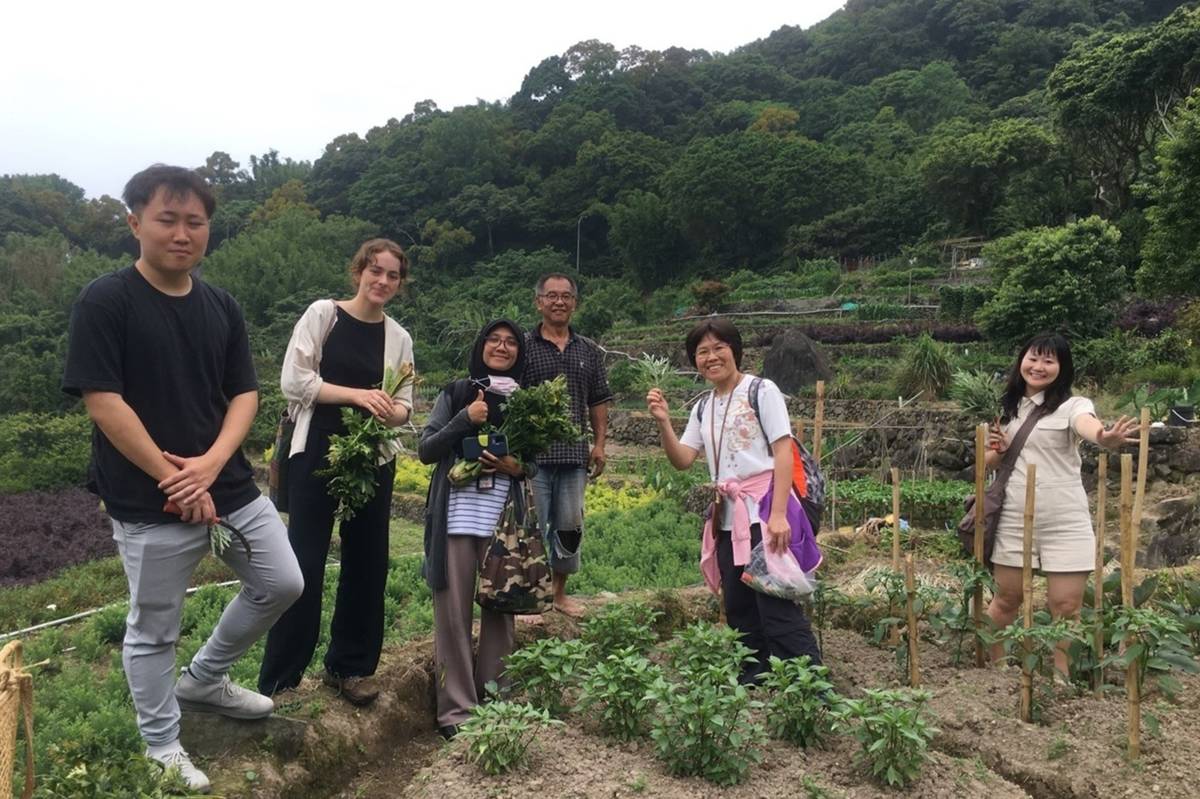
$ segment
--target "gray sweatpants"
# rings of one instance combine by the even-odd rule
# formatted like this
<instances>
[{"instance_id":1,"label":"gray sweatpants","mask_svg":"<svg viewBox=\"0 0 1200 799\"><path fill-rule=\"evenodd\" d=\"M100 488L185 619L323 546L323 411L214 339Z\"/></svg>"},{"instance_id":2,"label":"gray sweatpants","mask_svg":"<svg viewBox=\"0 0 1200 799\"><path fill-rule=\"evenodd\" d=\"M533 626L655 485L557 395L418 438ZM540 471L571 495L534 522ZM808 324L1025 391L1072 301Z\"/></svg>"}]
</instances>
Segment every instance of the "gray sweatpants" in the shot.
<instances>
[{"instance_id":1,"label":"gray sweatpants","mask_svg":"<svg viewBox=\"0 0 1200 799\"><path fill-rule=\"evenodd\" d=\"M114 534L130 589L130 606L123 649L123 663L143 739L151 746L169 744L179 737L180 710L174 694L176 678L175 648L179 635L183 600L192 573L210 547L206 525L173 523L125 523L113 519ZM286 528L271 502L262 496L224 517L244 534L251 548L250 561L236 536L222 557L242 582L241 590L226 607L210 638L195 655L189 667L193 675L202 682L218 682L231 667L299 596L303 587L302 576L288 541Z\"/></svg>"}]
</instances>

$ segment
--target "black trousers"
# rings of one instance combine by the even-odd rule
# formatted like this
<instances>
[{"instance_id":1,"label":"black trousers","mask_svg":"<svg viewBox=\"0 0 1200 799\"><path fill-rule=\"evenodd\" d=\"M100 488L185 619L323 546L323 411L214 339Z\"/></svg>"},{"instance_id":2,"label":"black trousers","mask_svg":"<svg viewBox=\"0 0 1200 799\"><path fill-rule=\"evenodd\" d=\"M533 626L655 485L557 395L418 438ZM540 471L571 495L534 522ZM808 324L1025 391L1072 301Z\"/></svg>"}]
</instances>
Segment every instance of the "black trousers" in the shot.
<instances>
[{"instance_id":1,"label":"black trousers","mask_svg":"<svg viewBox=\"0 0 1200 799\"><path fill-rule=\"evenodd\" d=\"M741 633L743 643L756 652L757 660L744 666L741 681L748 684L755 682L759 674L769 670L768 658L773 655L782 659L808 655L814 665L822 662L819 646L801 606L794 602L755 591L741 581L743 567L734 565L730 530L718 531L716 541L718 566L720 572L726 617L730 626ZM761 525L753 524L751 546L756 545L761 539Z\"/></svg>"},{"instance_id":2,"label":"black trousers","mask_svg":"<svg viewBox=\"0 0 1200 799\"><path fill-rule=\"evenodd\" d=\"M326 458L331 433L311 428L305 450L289 460L289 539L305 580L302 596L280 617L268 634L258 682L259 692L268 695L299 685L319 642L325 566L330 546L336 503L327 492L328 479L314 473L327 467ZM350 519L340 524L341 564L325 667L339 677L369 676L375 672L382 648L384 620L384 595L388 569L388 533L395 462L377 468L376 489L373 499Z\"/></svg>"}]
</instances>

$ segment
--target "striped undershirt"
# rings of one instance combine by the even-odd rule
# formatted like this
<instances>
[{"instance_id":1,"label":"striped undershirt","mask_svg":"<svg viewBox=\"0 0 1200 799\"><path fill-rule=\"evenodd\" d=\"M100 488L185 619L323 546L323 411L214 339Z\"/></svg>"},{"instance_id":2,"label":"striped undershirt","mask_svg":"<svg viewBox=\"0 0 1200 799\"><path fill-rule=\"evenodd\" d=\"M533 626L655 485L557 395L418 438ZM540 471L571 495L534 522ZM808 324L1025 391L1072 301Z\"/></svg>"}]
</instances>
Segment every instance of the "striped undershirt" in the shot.
<instances>
[{"instance_id":1,"label":"striped undershirt","mask_svg":"<svg viewBox=\"0 0 1200 799\"><path fill-rule=\"evenodd\" d=\"M475 481L463 487L452 486L448 500L448 510L447 533L451 535L468 535L480 537L490 537L494 534L504 508L509 491L510 477L506 475L496 474L493 488L480 491Z\"/></svg>"}]
</instances>

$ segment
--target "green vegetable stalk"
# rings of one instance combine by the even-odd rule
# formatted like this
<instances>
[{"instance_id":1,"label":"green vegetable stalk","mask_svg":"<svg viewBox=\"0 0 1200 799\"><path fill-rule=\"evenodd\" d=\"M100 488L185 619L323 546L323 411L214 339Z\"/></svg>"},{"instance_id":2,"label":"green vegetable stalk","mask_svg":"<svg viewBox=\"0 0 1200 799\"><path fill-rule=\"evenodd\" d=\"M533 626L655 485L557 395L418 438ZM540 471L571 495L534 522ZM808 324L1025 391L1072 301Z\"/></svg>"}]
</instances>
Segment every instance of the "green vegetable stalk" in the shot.
<instances>
[{"instance_id":1,"label":"green vegetable stalk","mask_svg":"<svg viewBox=\"0 0 1200 799\"><path fill-rule=\"evenodd\" d=\"M373 415L366 416L347 406L340 411L347 431L344 435L331 435L327 456L328 468L318 471L319 475L329 477L328 492L338 502L334 518L339 522L350 519L374 497L376 486L376 471L379 455L385 445L399 437L399 431L386 425ZM412 364L403 364L399 371L386 367L381 387L393 398L400 389L417 382Z\"/></svg>"},{"instance_id":2,"label":"green vegetable stalk","mask_svg":"<svg viewBox=\"0 0 1200 799\"><path fill-rule=\"evenodd\" d=\"M498 431L506 435L509 453L522 463L532 460L555 443L575 441L582 435L571 419L570 399L564 375L560 375L553 380L531 387L519 389L512 393L504 405L505 419ZM448 477L455 486L464 485L476 479L482 471L482 463L459 461L451 468Z\"/></svg>"}]
</instances>

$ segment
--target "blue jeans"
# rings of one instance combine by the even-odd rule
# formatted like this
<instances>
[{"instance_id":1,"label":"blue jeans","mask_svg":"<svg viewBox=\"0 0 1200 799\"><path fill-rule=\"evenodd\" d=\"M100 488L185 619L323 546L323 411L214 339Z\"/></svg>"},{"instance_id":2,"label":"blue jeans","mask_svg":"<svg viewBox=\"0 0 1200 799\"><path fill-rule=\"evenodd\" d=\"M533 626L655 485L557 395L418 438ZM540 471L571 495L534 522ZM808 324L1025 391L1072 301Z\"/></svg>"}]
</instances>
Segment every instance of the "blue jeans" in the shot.
<instances>
[{"instance_id":1,"label":"blue jeans","mask_svg":"<svg viewBox=\"0 0 1200 799\"><path fill-rule=\"evenodd\" d=\"M554 573L567 574L578 572L580 566L580 555L583 520L584 495L588 471L582 466L551 466L540 466L532 481L537 516L544 533L550 567Z\"/></svg>"}]
</instances>

